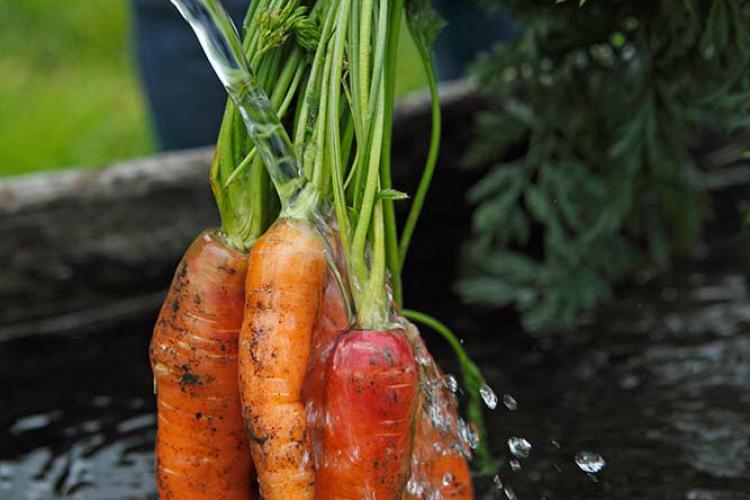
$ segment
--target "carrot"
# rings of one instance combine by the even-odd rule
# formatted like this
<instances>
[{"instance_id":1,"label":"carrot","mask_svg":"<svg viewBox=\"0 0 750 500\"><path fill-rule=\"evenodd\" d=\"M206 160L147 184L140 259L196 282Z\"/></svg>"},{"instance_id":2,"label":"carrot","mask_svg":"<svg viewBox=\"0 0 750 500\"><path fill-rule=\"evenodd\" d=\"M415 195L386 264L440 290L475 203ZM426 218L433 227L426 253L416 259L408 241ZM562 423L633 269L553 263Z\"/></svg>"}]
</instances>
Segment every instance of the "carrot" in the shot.
<instances>
[{"instance_id":1,"label":"carrot","mask_svg":"<svg viewBox=\"0 0 750 500\"><path fill-rule=\"evenodd\" d=\"M325 420L325 376L327 367L337 341L350 327L349 313L339 283L331 270L327 276L320 317L313 331L310 353L302 393L305 406L308 428L312 445L315 467L318 468L322 460L322 452L323 428ZM342 281L346 281L346 271L335 233L330 239L337 270L341 275Z\"/></svg>"},{"instance_id":2,"label":"carrot","mask_svg":"<svg viewBox=\"0 0 750 500\"><path fill-rule=\"evenodd\" d=\"M162 500L243 500L258 498L252 490L255 476L249 449L243 430L237 378L237 358L238 334L242 321L246 259L243 254L227 245L217 233L206 230L189 248L178 268L158 318L150 348L150 356L157 394L158 424L156 451L158 492Z\"/></svg>"},{"instance_id":3,"label":"carrot","mask_svg":"<svg viewBox=\"0 0 750 500\"><path fill-rule=\"evenodd\" d=\"M250 437L251 450L258 472L261 494L265 500L313 499L315 481L304 407L301 393L308 357L312 332L318 317L327 270L323 240L309 223L294 219L281 219L256 242L250 254L246 284L245 318L240 335L239 378L245 425Z\"/></svg>"},{"instance_id":4,"label":"carrot","mask_svg":"<svg viewBox=\"0 0 750 500\"><path fill-rule=\"evenodd\" d=\"M413 324L407 323L407 330L414 349L422 361L422 390L420 396L420 405L416 421L415 439L410 484L404 499L409 500L440 498L441 499L470 500L474 498L470 470L465 454L470 450L459 436L459 420L457 400L454 394L446 388L444 375L433 359L417 329ZM439 419L438 426L433 421L434 417Z\"/></svg>"},{"instance_id":5,"label":"carrot","mask_svg":"<svg viewBox=\"0 0 750 500\"><path fill-rule=\"evenodd\" d=\"M466 459L463 454L457 435L457 430L454 425L449 431L438 429L431 420L427 408L423 406L418 415L415 436L415 442L413 455L412 478L414 485L405 496L406 500L427 499L434 498L462 500L470 500L474 498L470 470ZM456 421L458 415L454 413L451 420ZM428 404L423 400L423 405Z\"/></svg>"},{"instance_id":6,"label":"carrot","mask_svg":"<svg viewBox=\"0 0 750 500\"><path fill-rule=\"evenodd\" d=\"M391 500L400 498L408 477L414 416L417 403L418 371L411 348L402 330L390 331L353 331L344 335L337 344L327 371L326 396L326 422L323 445L324 459L318 471L316 498L320 500Z\"/></svg>"}]
</instances>

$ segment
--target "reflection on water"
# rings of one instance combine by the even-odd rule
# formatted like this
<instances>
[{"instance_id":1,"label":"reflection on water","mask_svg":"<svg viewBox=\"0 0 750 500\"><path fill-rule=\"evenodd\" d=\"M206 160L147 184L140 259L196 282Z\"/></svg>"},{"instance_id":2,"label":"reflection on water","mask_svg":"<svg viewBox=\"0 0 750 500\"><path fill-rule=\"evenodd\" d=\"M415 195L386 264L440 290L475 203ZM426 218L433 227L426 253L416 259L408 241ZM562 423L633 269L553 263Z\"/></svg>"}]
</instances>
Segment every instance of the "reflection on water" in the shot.
<instances>
[{"instance_id":1,"label":"reflection on water","mask_svg":"<svg viewBox=\"0 0 750 500\"><path fill-rule=\"evenodd\" d=\"M80 424L59 429L62 434L68 437L70 445L64 449L56 450L46 446L39 446L12 459L0 461L0 498L19 500L43 500L62 498L74 500L81 499L156 499L151 476L154 464L151 449L153 445L155 418L151 413L121 420L110 432L101 432L103 423L95 420L84 421ZM41 426L30 430L45 431ZM47 422L55 422L48 417Z\"/></svg>"},{"instance_id":2,"label":"reflection on water","mask_svg":"<svg viewBox=\"0 0 750 500\"><path fill-rule=\"evenodd\" d=\"M475 318L460 319L468 347L488 376L489 385L502 395L502 405L486 390L484 396L495 410L487 410L491 447L503 462L498 477L477 478L478 498L543 499L749 500L750 454L750 302L744 277L729 272L666 278L626 295L597 321L575 333L532 341L516 332L490 331ZM152 475L153 461L154 417L146 350L150 327L147 322L118 331L61 338L26 338L0 343L0 409L0 500L88 499L139 500L155 498ZM443 350L449 372L458 369ZM472 328L485 332L483 337L471 334Z\"/></svg>"}]
</instances>

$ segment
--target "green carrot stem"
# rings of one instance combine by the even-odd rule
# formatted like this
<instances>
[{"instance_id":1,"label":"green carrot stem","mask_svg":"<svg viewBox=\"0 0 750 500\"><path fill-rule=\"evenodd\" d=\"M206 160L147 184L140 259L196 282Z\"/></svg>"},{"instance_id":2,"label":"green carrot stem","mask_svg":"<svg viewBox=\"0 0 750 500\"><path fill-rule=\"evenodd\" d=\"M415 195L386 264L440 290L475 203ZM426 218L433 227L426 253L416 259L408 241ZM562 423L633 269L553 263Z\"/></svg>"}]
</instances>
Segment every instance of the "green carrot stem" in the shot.
<instances>
[{"instance_id":1,"label":"green carrot stem","mask_svg":"<svg viewBox=\"0 0 750 500\"><path fill-rule=\"evenodd\" d=\"M359 13L359 35L358 46L359 50L358 81L359 97L362 111L367 110L369 101L369 65L371 41L371 23L373 6L372 5L372 0L362 0L362 7ZM368 114L363 117L366 124L369 120L371 115Z\"/></svg>"},{"instance_id":2,"label":"green carrot stem","mask_svg":"<svg viewBox=\"0 0 750 500\"><path fill-rule=\"evenodd\" d=\"M360 326L364 328L385 328L388 323L388 310L387 297L385 293L386 261L385 254L382 200L378 200L375 206L373 216L373 239L370 275L366 284L365 296L360 300L359 317Z\"/></svg>"},{"instance_id":3,"label":"green carrot stem","mask_svg":"<svg viewBox=\"0 0 750 500\"><path fill-rule=\"evenodd\" d=\"M328 117L329 99L329 92L321 92L320 100L317 111L317 120L318 126L316 130L315 143L315 158L312 170L312 183L320 190L322 190L327 179L324 173L326 170L326 162L334 160L327 155L328 151L326 148L327 132L328 121L326 121ZM322 77L324 82L323 87L325 87L330 77L333 61L333 57L327 57L324 64ZM335 42L331 40L331 44Z\"/></svg>"},{"instance_id":4,"label":"green carrot stem","mask_svg":"<svg viewBox=\"0 0 750 500\"><path fill-rule=\"evenodd\" d=\"M274 78L274 75L267 75L261 84L267 86L278 80L279 86L275 88L271 98L272 105L277 111L280 118L284 118L296 94L298 88L300 84L306 68L303 60L301 51L295 49L290 58L284 66L281 72L281 76ZM228 177L224 184L226 186L231 185L252 163L257 154L257 150L253 145L248 153ZM276 89L285 89L285 95Z\"/></svg>"},{"instance_id":5,"label":"green carrot stem","mask_svg":"<svg viewBox=\"0 0 750 500\"><path fill-rule=\"evenodd\" d=\"M373 130L367 175L361 208L353 236L351 253L354 276L361 281L367 277L366 247L367 236L379 186L379 166L382 144L384 113L383 106L377 106ZM384 85L381 85L378 93L384 98Z\"/></svg>"},{"instance_id":6,"label":"green carrot stem","mask_svg":"<svg viewBox=\"0 0 750 500\"><path fill-rule=\"evenodd\" d=\"M399 272L402 271L411 240L423 206L436 166L439 152L441 133L441 111L438 90L431 57L427 52L419 50L424 70L427 77L431 98L432 126L431 137L427 161L402 232L398 253L399 259Z\"/></svg>"},{"instance_id":7,"label":"green carrot stem","mask_svg":"<svg viewBox=\"0 0 750 500\"><path fill-rule=\"evenodd\" d=\"M396 0L392 9L389 21L389 27L390 31L386 72L386 104L385 129L381 162L381 183L384 190L392 187L391 171L392 153L392 141L393 115L395 103L395 71L400 30L402 19L404 0ZM388 267L394 301L399 307L403 307L403 293L401 269L399 257L397 226L393 200L384 200L383 204L385 224L385 241Z\"/></svg>"}]
</instances>

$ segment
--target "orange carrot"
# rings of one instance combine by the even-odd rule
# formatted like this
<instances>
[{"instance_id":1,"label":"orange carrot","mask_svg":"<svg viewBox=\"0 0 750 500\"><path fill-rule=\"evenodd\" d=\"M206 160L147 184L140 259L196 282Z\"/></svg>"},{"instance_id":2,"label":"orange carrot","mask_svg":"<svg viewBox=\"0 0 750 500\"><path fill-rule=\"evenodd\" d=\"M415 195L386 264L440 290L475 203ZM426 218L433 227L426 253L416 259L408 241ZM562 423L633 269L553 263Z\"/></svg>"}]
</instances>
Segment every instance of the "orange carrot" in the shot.
<instances>
[{"instance_id":1,"label":"orange carrot","mask_svg":"<svg viewBox=\"0 0 750 500\"><path fill-rule=\"evenodd\" d=\"M178 268L155 327L150 349L150 355L157 393L158 427L156 450L158 492L161 500L246 500L257 497L253 489L255 474L243 429L237 378L237 354L239 329L242 323L246 258L242 253L229 247L217 233L206 231L188 249Z\"/></svg>"},{"instance_id":2,"label":"orange carrot","mask_svg":"<svg viewBox=\"0 0 750 500\"><path fill-rule=\"evenodd\" d=\"M443 374L430 354L416 327L408 324L409 334L419 358L424 359L422 391L420 395L420 407L417 415L410 485L403 500L424 500L435 498L458 500L470 500L474 499L472 482L468 462L464 454L470 450L459 436L459 420L457 400L454 394L446 387ZM433 422L433 414L439 419L439 426Z\"/></svg>"},{"instance_id":3,"label":"orange carrot","mask_svg":"<svg viewBox=\"0 0 750 500\"><path fill-rule=\"evenodd\" d=\"M281 219L255 243L250 255L246 285L245 317L240 336L239 376L245 426L250 436L251 451L257 468L261 494L265 500L285 500L310 499L314 498L315 480L304 406L302 402L302 389L309 353L312 332L318 318L327 271L323 239L309 223L292 219Z\"/></svg>"},{"instance_id":4,"label":"orange carrot","mask_svg":"<svg viewBox=\"0 0 750 500\"><path fill-rule=\"evenodd\" d=\"M459 500L470 500L474 498L470 471L467 461L462 452L458 437L452 432L458 432L455 428L449 433L434 426L427 411L423 410L418 413L413 458L412 479L414 486L404 498L410 500L437 498Z\"/></svg>"},{"instance_id":5,"label":"orange carrot","mask_svg":"<svg viewBox=\"0 0 750 500\"><path fill-rule=\"evenodd\" d=\"M316 498L320 500L392 500L400 498L408 477L414 418L417 403L418 371L411 347L402 330L390 331L355 331L345 334L337 344L327 371L326 394L326 423L323 443L324 459L318 471Z\"/></svg>"}]
</instances>

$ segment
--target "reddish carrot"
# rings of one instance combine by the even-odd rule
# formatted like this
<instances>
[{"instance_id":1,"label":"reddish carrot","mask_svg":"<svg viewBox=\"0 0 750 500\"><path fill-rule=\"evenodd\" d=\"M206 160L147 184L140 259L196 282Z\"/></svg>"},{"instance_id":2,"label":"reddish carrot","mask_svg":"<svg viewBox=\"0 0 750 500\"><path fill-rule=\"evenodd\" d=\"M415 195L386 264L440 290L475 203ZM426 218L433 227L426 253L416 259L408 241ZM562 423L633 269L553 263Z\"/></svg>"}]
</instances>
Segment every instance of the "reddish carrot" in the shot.
<instances>
[{"instance_id":1,"label":"reddish carrot","mask_svg":"<svg viewBox=\"0 0 750 500\"><path fill-rule=\"evenodd\" d=\"M408 477L414 416L417 403L418 371L411 347L402 330L392 331L355 331L345 334L338 342L327 371L326 398L326 422L323 445L325 458L318 471L316 498L320 500L391 500L400 498Z\"/></svg>"},{"instance_id":2,"label":"reddish carrot","mask_svg":"<svg viewBox=\"0 0 750 500\"><path fill-rule=\"evenodd\" d=\"M217 233L206 231L188 249L178 268L157 322L151 344L150 355L157 393L158 427L156 450L158 492L162 500L245 500L258 497L252 490L255 474L243 429L237 378L237 353L239 329L242 322L246 260L243 254L227 245Z\"/></svg>"},{"instance_id":3,"label":"reddish carrot","mask_svg":"<svg viewBox=\"0 0 750 500\"><path fill-rule=\"evenodd\" d=\"M265 500L313 499L315 481L304 407L302 401L302 387L307 364L312 332L318 317L327 271L323 240L308 222L282 218L255 243L250 255L246 286L245 318L240 335L240 388L245 424L251 438L251 450L258 472L261 493Z\"/></svg>"},{"instance_id":4,"label":"reddish carrot","mask_svg":"<svg viewBox=\"0 0 750 500\"><path fill-rule=\"evenodd\" d=\"M308 428L311 440L315 465L317 469L322 461L323 428L325 420L325 376L327 367L334 348L339 337L347 331L350 325L349 314L339 283L330 270L327 277L320 317L313 331L310 354L303 389L303 399L305 406ZM342 276L342 282L346 280L345 263L339 261L337 267ZM332 245L335 255L333 260L340 261L341 254L337 250L336 246Z\"/></svg>"}]
</instances>

